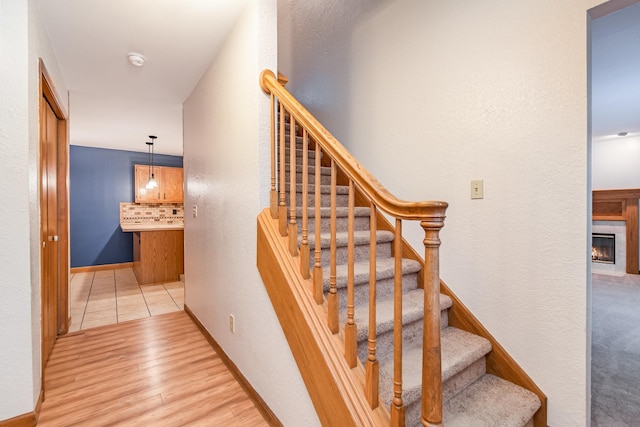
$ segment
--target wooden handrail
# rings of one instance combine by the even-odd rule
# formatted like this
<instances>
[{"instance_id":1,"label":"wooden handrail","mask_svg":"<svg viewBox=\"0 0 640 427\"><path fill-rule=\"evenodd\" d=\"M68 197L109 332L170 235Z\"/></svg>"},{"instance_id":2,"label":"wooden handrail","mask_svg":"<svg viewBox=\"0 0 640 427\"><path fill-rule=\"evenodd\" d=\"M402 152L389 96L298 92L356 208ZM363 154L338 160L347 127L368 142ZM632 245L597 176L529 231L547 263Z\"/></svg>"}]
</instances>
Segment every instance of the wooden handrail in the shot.
<instances>
[{"instance_id":1,"label":"wooden handrail","mask_svg":"<svg viewBox=\"0 0 640 427\"><path fill-rule=\"evenodd\" d=\"M409 220L424 220L428 218L440 218L444 220L447 203L442 201L428 201L412 202L401 200L394 196L372 175L358 162L352 156L332 134L328 131L279 83L277 78L271 70L263 70L260 76L261 89L266 93L275 95L278 99L301 125L308 131L311 136L345 173L379 209L397 218Z\"/></svg>"},{"instance_id":2,"label":"wooden handrail","mask_svg":"<svg viewBox=\"0 0 640 427\"><path fill-rule=\"evenodd\" d=\"M402 220L418 220L425 231L425 259L421 275L424 292L424 308L421 424L427 426L442 426L442 385L439 294L439 231L443 226L448 203L440 201L411 202L400 200L388 192L282 85L284 75L277 78L270 70L264 70L260 77L261 88L272 97L271 115L275 114L274 103L279 105L280 144L278 221L281 235L288 236L289 253L293 257L300 255L301 276L306 279L309 275L308 220L308 138L313 141L314 159L314 260L311 292L317 305L324 303L321 240L321 158L324 154L331 166L330 205L330 273L327 314L327 322L331 332L336 334L339 308L336 293L336 168L345 175L348 183L347 248L347 286L346 319L344 326L344 342L345 360L349 368L354 368L359 364L357 346L357 325L355 321L355 220L354 216L356 188L370 206L370 260L369 341L366 367L365 392L371 409L378 407L378 364L376 354L376 294L375 289L376 267L376 211L380 210L394 217L396 222L393 247L394 265L393 305L394 309L393 346L393 399L390 406L390 422L393 427L404 426L406 409L403 401L402 378L402 282ZM299 253L296 217L296 177L298 166L296 157L298 132L296 125L300 126L302 145L302 182L301 186L302 232L301 249ZM289 126L289 226L286 228L285 181L285 122L288 118ZM275 210L275 192L276 168L271 167L271 210ZM271 132L271 160L275 159L275 133Z\"/></svg>"}]
</instances>

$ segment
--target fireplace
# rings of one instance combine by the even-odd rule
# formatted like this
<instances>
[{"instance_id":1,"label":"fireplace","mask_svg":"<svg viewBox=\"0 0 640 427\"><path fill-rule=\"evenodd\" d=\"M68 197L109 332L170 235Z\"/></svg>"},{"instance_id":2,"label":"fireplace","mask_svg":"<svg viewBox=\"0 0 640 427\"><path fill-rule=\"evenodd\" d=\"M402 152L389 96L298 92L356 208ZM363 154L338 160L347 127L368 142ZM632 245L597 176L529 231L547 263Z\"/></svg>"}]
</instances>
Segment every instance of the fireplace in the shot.
<instances>
[{"instance_id":1,"label":"fireplace","mask_svg":"<svg viewBox=\"0 0 640 427\"><path fill-rule=\"evenodd\" d=\"M615 264L615 234L593 233L592 236L592 262L611 264Z\"/></svg>"}]
</instances>

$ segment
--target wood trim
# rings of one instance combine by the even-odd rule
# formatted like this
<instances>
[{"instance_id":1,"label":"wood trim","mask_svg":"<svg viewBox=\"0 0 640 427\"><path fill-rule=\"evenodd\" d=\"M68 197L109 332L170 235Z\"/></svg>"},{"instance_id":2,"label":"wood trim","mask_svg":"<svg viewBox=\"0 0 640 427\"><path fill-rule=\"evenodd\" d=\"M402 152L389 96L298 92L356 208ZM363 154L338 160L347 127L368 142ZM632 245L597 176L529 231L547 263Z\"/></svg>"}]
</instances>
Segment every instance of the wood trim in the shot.
<instances>
[{"instance_id":1,"label":"wood trim","mask_svg":"<svg viewBox=\"0 0 640 427\"><path fill-rule=\"evenodd\" d=\"M638 214L638 198L631 198L626 200L626 272L632 274L639 274L639 237Z\"/></svg>"},{"instance_id":2,"label":"wood trim","mask_svg":"<svg viewBox=\"0 0 640 427\"><path fill-rule=\"evenodd\" d=\"M592 219L595 221L626 221L626 264L625 268L627 274L640 274L640 255L639 250L640 230L638 222L638 200L640 197L640 189L620 189L618 190L594 190L592 193Z\"/></svg>"},{"instance_id":3,"label":"wood trim","mask_svg":"<svg viewBox=\"0 0 640 427\"><path fill-rule=\"evenodd\" d=\"M43 391L41 388L36 405L34 411L21 415L8 419L0 421L0 427L32 427L37 425L38 416L39 416L43 401Z\"/></svg>"},{"instance_id":4,"label":"wood trim","mask_svg":"<svg viewBox=\"0 0 640 427\"><path fill-rule=\"evenodd\" d=\"M295 120L301 124L321 148L325 152L335 161L338 167L344 171L379 209L399 219L422 220L432 217L443 217L448 204L442 201L430 201L410 202L398 199L394 196L344 148L336 138L323 126L280 84L272 71L264 70L260 76L260 83L263 90L268 94L274 94Z\"/></svg>"},{"instance_id":5,"label":"wood trim","mask_svg":"<svg viewBox=\"0 0 640 427\"><path fill-rule=\"evenodd\" d=\"M57 336L67 333L70 324L69 291L70 252L69 245L70 236L69 213L69 132L66 109L58 96L58 93L42 58L38 58L39 86L39 127L40 132L43 119L42 98L44 97L49 104L58 121L57 147L56 184L57 199L58 203L57 210L58 234L59 238L58 255L59 270L58 289L58 315ZM44 374L46 362L42 348L44 347L44 333L41 333L40 341L41 345L41 386L39 400L44 399L44 387L45 379ZM42 181L42 135L39 134L38 141L38 183ZM39 244L41 270L40 281L42 294L44 268L42 264L43 255L41 246ZM38 198L40 205L40 218L42 218L42 195L39 191ZM39 236L42 236L42 226L40 226ZM41 302L40 311L43 307Z\"/></svg>"},{"instance_id":6,"label":"wood trim","mask_svg":"<svg viewBox=\"0 0 640 427\"><path fill-rule=\"evenodd\" d=\"M209 332L190 309L186 304L184 308L185 313L189 316L209 343L214 350L219 356L227 368L231 373L256 406L258 410L269 424L274 427L282 427L283 425L277 417L242 373Z\"/></svg>"},{"instance_id":7,"label":"wood trim","mask_svg":"<svg viewBox=\"0 0 640 427\"><path fill-rule=\"evenodd\" d=\"M93 266L75 267L70 269L71 274L75 274L80 273L101 271L108 270L118 269L133 268L133 262L127 262L123 263L119 263L98 265Z\"/></svg>"},{"instance_id":8,"label":"wood trim","mask_svg":"<svg viewBox=\"0 0 640 427\"><path fill-rule=\"evenodd\" d=\"M44 399L44 391L45 390L41 389L36 404L34 412L35 413L36 423L37 424L41 411L42 406Z\"/></svg>"},{"instance_id":9,"label":"wood trim","mask_svg":"<svg viewBox=\"0 0 640 427\"><path fill-rule=\"evenodd\" d=\"M616 190L593 190L592 194L593 196L593 200L622 199L635 198L640 198L640 189L618 189Z\"/></svg>"},{"instance_id":10,"label":"wood trim","mask_svg":"<svg viewBox=\"0 0 640 427\"><path fill-rule=\"evenodd\" d=\"M37 422L36 416L35 412L31 412L26 414L21 415L6 420L0 421L0 427L31 427L36 426Z\"/></svg>"},{"instance_id":11,"label":"wood trim","mask_svg":"<svg viewBox=\"0 0 640 427\"><path fill-rule=\"evenodd\" d=\"M58 172L57 176L58 204L59 236L64 236L59 240L60 266L60 279L59 297L60 305L59 334L63 335L67 333L70 325L69 288L70 272L70 220L69 211L70 207L69 194L69 155L68 124L67 120L60 120L59 124L58 145Z\"/></svg>"},{"instance_id":12,"label":"wood trim","mask_svg":"<svg viewBox=\"0 0 640 427\"><path fill-rule=\"evenodd\" d=\"M50 76L42 58L39 58L38 62L39 70L41 77L41 83L46 82L42 84L40 93L44 95L51 105L58 118L65 120L68 116L66 109L64 107L64 103L60 99L53 83L53 80Z\"/></svg>"},{"instance_id":13,"label":"wood trim","mask_svg":"<svg viewBox=\"0 0 640 427\"><path fill-rule=\"evenodd\" d=\"M602 221L626 221L626 203L627 199L601 199L601 200L592 200L592 219Z\"/></svg>"},{"instance_id":14,"label":"wood trim","mask_svg":"<svg viewBox=\"0 0 640 427\"><path fill-rule=\"evenodd\" d=\"M389 425L389 417L382 405L374 410L370 409L363 392L363 383L353 378L359 373L363 380L363 369L360 364L353 370L348 368L341 350L326 325L326 304L317 305L313 298L310 282L303 279L297 267L288 253L286 237L280 236L277 220L272 219L267 208L258 216L258 231L257 266L284 333L322 425L354 426L359 425L378 426Z\"/></svg>"}]
</instances>

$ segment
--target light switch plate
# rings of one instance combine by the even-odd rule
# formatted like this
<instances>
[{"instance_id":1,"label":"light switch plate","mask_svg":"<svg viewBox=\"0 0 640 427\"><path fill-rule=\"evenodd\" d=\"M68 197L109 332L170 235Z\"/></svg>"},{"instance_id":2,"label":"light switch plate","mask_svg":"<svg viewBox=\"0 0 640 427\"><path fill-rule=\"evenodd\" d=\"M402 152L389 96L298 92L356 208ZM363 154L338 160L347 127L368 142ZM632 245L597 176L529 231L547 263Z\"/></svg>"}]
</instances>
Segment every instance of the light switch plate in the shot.
<instances>
[{"instance_id":1,"label":"light switch plate","mask_svg":"<svg viewBox=\"0 0 640 427\"><path fill-rule=\"evenodd\" d=\"M471 199L483 199L483 180L472 180L471 183Z\"/></svg>"}]
</instances>

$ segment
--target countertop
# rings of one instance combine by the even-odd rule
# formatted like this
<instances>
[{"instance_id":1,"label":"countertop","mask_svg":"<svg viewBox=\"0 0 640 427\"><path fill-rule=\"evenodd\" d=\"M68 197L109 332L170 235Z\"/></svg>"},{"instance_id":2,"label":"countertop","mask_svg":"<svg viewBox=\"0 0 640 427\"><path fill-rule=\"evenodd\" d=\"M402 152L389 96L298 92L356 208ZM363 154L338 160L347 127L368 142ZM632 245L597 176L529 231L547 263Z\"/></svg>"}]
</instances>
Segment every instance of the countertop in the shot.
<instances>
[{"instance_id":1,"label":"countertop","mask_svg":"<svg viewBox=\"0 0 640 427\"><path fill-rule=\"evenodd\" d=\"M184 230L184 225L174 223L170 224L164 223L121 223L120 226L123 232L130 232L153 231L161 231L180 230Z\"/></svg>"}]
</instances>

